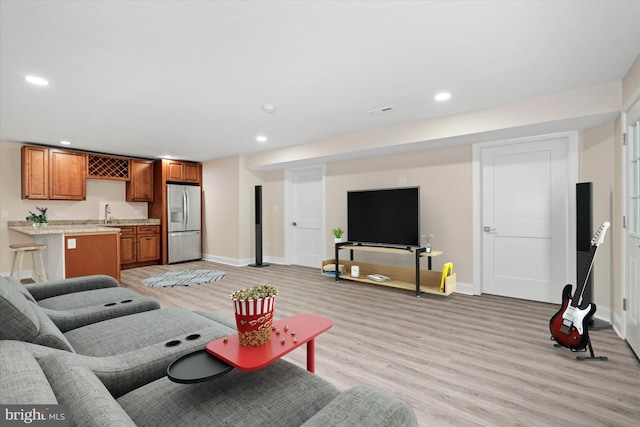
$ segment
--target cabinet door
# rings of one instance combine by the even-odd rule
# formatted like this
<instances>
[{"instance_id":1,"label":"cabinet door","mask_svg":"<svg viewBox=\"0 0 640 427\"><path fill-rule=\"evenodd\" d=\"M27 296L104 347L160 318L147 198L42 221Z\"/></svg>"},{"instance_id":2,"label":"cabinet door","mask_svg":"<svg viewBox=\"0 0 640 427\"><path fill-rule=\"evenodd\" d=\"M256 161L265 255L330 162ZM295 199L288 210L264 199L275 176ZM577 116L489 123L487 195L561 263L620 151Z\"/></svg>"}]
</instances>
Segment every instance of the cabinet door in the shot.
<instances>
[{"instance_id":1,"label":"cabinet door","mask_svg":"<svg viewBox=\"0 0 640 427\"><path fill-rule=\"evenodd\" d=\"M199 183L200 181L199 176L200 178L200 164L186 163L184 165L184 182Z\"/></svg>"},{"instance_id":2,"label":"cabinet door","mask_svg":"<svg viewBox=\"0 0 640 427\"><path fill-rule=\"evenodd\" d=\"M154 261L160 259L160 243L159 234L154 234L152 235L138 235L138 252L137 261L139 262Z\"/></svg>"},{"instance_id":3,"label":"cabinet door","mask_svg":"<svg viewBox=\"0 0 640 427\"><path fill-rule=\"evenodd\" d=\"M167 181L176 181L180 182L184 180L184 163L177 161L168 161L167 168Z\"/></svg>"},{"instance_id":4,"label":"cabinet door","mask_svg":"<svg viewBox=\"0 0 640 427\"><path fill-rule=\"evenodd\" d=\"M49 152L48 148L24 146L22 148L22 198L37 200L48 199L49 193Z\"/></svg>"},{"instance_id":5,"label":"cabinet door","mask_svg":"<svg viewBox=\"0 0 640 427\"><path fill-rule=\"evenodd\" d=\"M136 160L132 160L131 165L131 180L126 185L126 201L148 202L152 202L154 195L153 184L154 180L153 167L153 161Z\"/></svg>"},{"instance_id":6,"label":"cabinet door","mask_svg":"<svg viewBox=\"0 0 640 427\"><path fill-rule=\"evenodd\" d=\"M49 198L55 200L84 200L86 197L86 155L82 153L59 150L49 150Z\"/></svg>"},{"instance_id":7,"label":"cabinet door","mask_svg":"<svg viewBox=\"0 0 640 427\"><path fill-rule=\"evenodd\" d=\"M119 242L118 233L104 233L73 235L65 235L65 278L78 277L99 274L103 274L111 276L120 281L119 246Z\"/></svg>"},{"instance_id":8,"label":"cabinet door","mask_svg":"<svg viewBox=\"0 0 640 427\"><path fill-rule=\"evenodd\" d=\"M123 265L128 264L135 263L137 258L136 247L136 238L135 227L120 227L120 264Z\"/></svg>"}]
</instances>

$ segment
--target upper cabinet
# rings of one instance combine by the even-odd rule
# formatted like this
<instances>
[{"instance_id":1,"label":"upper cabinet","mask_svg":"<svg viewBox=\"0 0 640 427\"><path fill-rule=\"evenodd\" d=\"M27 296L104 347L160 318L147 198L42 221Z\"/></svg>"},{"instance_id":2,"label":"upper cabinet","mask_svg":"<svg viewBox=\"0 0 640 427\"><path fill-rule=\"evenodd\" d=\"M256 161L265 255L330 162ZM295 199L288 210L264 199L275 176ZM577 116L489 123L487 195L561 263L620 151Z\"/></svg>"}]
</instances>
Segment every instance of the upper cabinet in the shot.
<instances>
[{"instance_id":1,"label":"upper cabinet","mask_svg":"<svg viewBox=\"0 0 640 427\"><path fill-rule=\"evenodd\" d=\"M192 183L200 183L201 168L201 164L170 160L165 160L164 162L166 169L166 181Z\"/></svg>"},{"instance_id":2,"label":"upper cabinet","mask_svg":"<svg viewBox=\"0 0 640 427\"><path fill-rule=\"evenodd\" d=\"M22 199L32 199L37 200L49 198L49 152L48 148L24 146L22 148Z\"/></svg>"},{"instance_id":3,"label":"upper cabinet","mask_svg":"<svg viewBox=\"0 0 640 427\"><path fill-rule=\"evenodd\" d=\"M49 199L56 200L84 200L86 197L86 154L82 153L53 149L49 149Z\"/></svg>"},{"instance_id":4,"label":"upper cabinet","mask_svg":"<svg viewBox=\"0 0 640 427\"><path fill-rule=\"evenodd\" d=\"M152 202L154 198L154 190L153 186L154 182L154 172L153 161L141 160L131 160L130 179L126 184L126 200L136 202Z\"/></svg>"},{"instance_id":5,"label":"upper cabinet","mask_svg":"<svg viewBox=\"0 0 640 427\"><path fill-rule=\"evenodd\" d=\"M86 196L86 154L40 147L22 146L22 198L27 199L84 200Z\"/></svg>"}]
</instances>

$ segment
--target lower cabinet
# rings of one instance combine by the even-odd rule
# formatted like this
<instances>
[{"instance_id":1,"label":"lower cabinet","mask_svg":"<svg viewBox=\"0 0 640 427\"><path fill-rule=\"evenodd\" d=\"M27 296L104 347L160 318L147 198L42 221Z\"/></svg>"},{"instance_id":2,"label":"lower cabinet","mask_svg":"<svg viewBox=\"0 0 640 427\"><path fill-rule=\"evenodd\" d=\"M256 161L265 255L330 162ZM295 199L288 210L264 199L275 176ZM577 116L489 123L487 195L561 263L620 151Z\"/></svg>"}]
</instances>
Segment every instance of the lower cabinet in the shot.
<instances>
[{"instance_id":1,"label":"lower cabinet","mask_svg":"<svg viewBox=\"0 0 640 427\"><path fill-rule=\"evenodd\" d=\"M65 270L64 277L69 278L100 274L109 275L120 281L120 265L118 262L118 235L114 232L109 233L97 233L65 234L64 239L65 256L64 258Z\"/></svg>"},{"instance_id":2,"label":"lower cabinet","mask_svg":"<svg viewBox=\"0 0 640 427\"><path fill-rule=\"evenodd\" d=\"M148 265L158 264L160 259L160 225L142 226L120 226L121 268L124 269L133 268Z\"/></svg>"}]
</instances>

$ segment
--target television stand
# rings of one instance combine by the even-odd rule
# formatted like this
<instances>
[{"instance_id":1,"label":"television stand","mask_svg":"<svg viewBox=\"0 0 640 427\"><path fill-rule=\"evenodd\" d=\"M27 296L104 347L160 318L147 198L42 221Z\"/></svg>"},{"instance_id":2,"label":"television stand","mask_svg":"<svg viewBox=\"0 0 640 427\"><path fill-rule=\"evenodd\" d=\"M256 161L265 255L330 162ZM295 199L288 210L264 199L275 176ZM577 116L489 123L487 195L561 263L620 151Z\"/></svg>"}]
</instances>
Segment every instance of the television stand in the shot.
<instances>
[{"instance_id":1,"label":"television stand","mask_svg":"<svg viewBox=\"0 0 640 427\"><path fill-rule=\"evenodd\" d=\"M336 271L341 262L345 267L344 274L335 273L335 281L339 282L340 278L371 284L387 286L415 291L417 298L426 293L442 295L447 296L455 291L455 273L446 278L444 291L441 290L442 271L432 271L432 258L443 254L443 251L436 251L426 252L426 248L396 247L391 247L350 242L335 243L335 259L323 261L323 267L328 264L336 264ZM354 261L354 251L359 251L406 255L411 253L415 258L415 268L382 264L376 264ZM372 274L380 274L390 277L389 281L377 282L366 277ZM346 249L350 250L349 260L340 261L340 249ZM359 277L352 277L349 272L354 265L359 266L360 272ZM428 261L428 270L420 269L421 259L426 257Z\"/></svg>"}]
</instances>

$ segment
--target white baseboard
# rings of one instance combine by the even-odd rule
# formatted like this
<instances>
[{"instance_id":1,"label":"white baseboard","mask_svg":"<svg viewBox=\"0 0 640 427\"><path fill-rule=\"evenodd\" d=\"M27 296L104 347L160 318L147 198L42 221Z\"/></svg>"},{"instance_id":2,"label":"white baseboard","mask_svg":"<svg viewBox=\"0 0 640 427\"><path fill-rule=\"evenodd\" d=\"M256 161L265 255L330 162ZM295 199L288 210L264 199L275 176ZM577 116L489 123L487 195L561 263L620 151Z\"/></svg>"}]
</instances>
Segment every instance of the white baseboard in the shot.
<instances>
[{"instance_id":1,"label":"white baseboard","mask_svg":"<svg viewBox=\"0 0 640 427\"><path fill-rule=\"evenodd\" d=\"M209 254L203 254L203 259L207 261L215 262L232 266L240 267L247 266L251 264L255 263L255 259L251 258L239 259L223 257L213 255ZM264 263L277 264L283 265L285 264L283 259L279 257L265 257L263 260Z\"/></svg>"},{"instance_id":2,"label":"white baseboard","mask_svg":"<svg viewBox=\"0 0 640 427\"><path fill-rule=\"evenodd\" d=\"M456 289L455 293L459 293L467 295L475 295L474 292L474 287L472 284L461 282L456 282Z\"/></svg>"}]
</instances>

